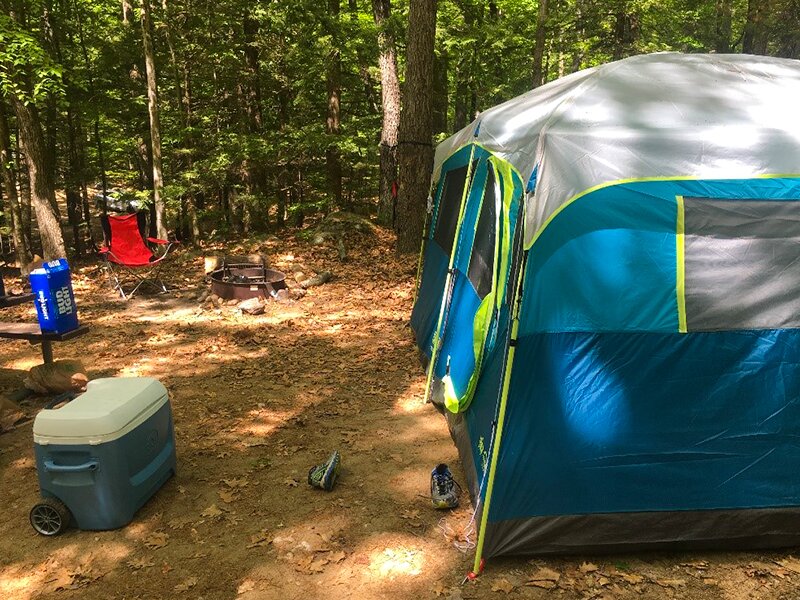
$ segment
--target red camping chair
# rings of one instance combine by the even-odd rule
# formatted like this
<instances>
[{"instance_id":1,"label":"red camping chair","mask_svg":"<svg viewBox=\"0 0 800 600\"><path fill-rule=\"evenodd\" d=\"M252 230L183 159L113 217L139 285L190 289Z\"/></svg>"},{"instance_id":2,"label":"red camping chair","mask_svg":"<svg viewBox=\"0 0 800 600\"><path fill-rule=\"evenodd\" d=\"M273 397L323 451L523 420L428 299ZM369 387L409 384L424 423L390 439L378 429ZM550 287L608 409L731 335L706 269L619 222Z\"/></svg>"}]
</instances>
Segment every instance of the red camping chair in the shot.
<instances>
[{"instance_id":1,"label":"red camping chair","mask_svg":"<svg viewBox=\"0 0 800 600\"><path fill-rule=\"evenodd\" d=\"M104 256L114 286L125 299L131 298L142 285L149 285L159 293L164 293L168 290L159 276L164 261L173 245L178 243L146 236L146 217L144 212L124 215L101 215L101 222L108 245L101 248L99 252ZM128 283L134 284L131 290L126 293L123 287L123 279ZM154 253L147 244L159 247L158 255Z\"/></svg>"}]
</instances>

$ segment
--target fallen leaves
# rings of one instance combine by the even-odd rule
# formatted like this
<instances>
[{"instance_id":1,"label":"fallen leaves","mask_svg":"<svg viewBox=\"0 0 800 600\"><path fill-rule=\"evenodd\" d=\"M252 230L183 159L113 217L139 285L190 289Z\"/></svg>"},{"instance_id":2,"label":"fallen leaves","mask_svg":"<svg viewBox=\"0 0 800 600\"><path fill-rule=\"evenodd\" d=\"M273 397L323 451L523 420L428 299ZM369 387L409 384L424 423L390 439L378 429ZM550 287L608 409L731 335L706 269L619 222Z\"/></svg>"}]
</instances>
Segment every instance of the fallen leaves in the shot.
<instances>
[{"instance_id":1,"label":"fallen leaves","mask_svg":"<svg viewBox=\"0 0 800 600\"><path fill-rule=\"evenodd\" d=\"M267 530L262 530L261 532L250 537L250 543L246 547L249 549L260 547L268 546L272 541L271 537Z\"/></svg>"},{"instance_id":2,"label":"fallen leaves","mask_svg":"<svg viewBox=\"0 0 800 600\"><path fill-rule=\"evenodd\" d=\"M592 563L585 562L580 565L579 569L582 573L586 574L594 572L598 570L598 566Z\"/></svg>"},{"instance_id":3,"label":"fallen leaves","mask_svg":"<svg viewBox=\"0 0 800 600\"><path fill-rule=\"evenodd\" d=\"M219 490L218 494L221 500L225 503L231 503L239 499L239 495L232 491L228 490Z\"/></svg>"},{"instance_id":4,"label":"fallen leaves","mask_svg":"<svg viewBox=\"0 0 800 600\"><path fill-rule=\"evenodd\" d=\"M199 580L195 577L189 577L181 583L177 585L172 589L177 592L185 592L194 587L195 587Z\"/></svg>"},{"instance_id":5,"label":"fallen leaves","mask_svg":"<svg viewBox=\"0 0 800 600\"><path fill-rule=\"evenodd\" d=\"M506 579L502 578L493 582L491 589L494 592L503 592L507 594L514 590L515 586Z\"/></svg>"},{"instance_id":6,"label":"fallen leaves","mask_svg":"<svg viewBox=\"0 0 800 600\"><path fill-rule=\"evenodd\" d=\"M57 571L56 577L51 580L54 591L63 590L72 590L84 587L102 577L106 574L95 570L91 566L83 564L71 569L62 568Z\"/></svg>"},{"instance_id":7,"label":"fallen leaves","mask_svg":"<svg viewBox=\"0 0 800 600\"><path fill-rule=\"evenodd\" d=\"M156 564L152 560L148 558L141 557L129 560L126 564L133 570L138 570L152 567Z\"/></svg>"},{"instance_id":8,"label":"fallen leaves","mask_svg":"<svg viewBox=\"0 0 800 600\"><path fill-rule=\"evenodd\" d=\"M144 543L148 548L153 549L158 549L166 547L168 545L169 535L163 532L155 532L145 538Z\"/></svg>"},{"instance_id":9,"label":"fallen leaves","mask_svg":"<svg viewBox=\"0 0 800 600\"><path fill-rule=\"evenodd\" d=\"M654 579L655 583L662 587L667 588L675 588L682 587L686 586L686 580L682 579Z\"/></svg>"},{"instance_id":10,"label":"fallen leaves","mask_svg":"<svg viewBox=\"0 0 800 600\"><path fill-rule=\"evenodd\" d=\"M223 512L216 504L212 504L212 505L205 509L201 514L202 517L207 518L214 518L219 516L223 514Z\"/></svg>"},{"instance_id":11,"label":"fallen leaves","mask_svg":"<svg viewBox=\"0 0 800 600\"><path fill-rule=\"evenodd\" d=\"M634 585L638 585L644 581L644 577L640 575L632 573L620 573L620 575L624 581L630 584Z\"/></svg>"},{"instance_id":12,"label":"fallen leaves","mask_svg":"<svg viewBox=\"0 0 800 600\"><path fill-rule=\"evenodd\" d=\"M530 576L525 585L537 587L545 589L552 589L556 587L561 576L562 575L558 572L546 567L542 567Z\"/></svg>"},{"instance_id":13,"label":"fallen leaves","mask_svg":"<svg viewBox=\"0 0 800 600\"><path fill-rule=\"evenodd\" d=\"M800 560L790 555L787 558L775 561L777 564L795 573L800 573Z\"/></svg>"}]
</instances>

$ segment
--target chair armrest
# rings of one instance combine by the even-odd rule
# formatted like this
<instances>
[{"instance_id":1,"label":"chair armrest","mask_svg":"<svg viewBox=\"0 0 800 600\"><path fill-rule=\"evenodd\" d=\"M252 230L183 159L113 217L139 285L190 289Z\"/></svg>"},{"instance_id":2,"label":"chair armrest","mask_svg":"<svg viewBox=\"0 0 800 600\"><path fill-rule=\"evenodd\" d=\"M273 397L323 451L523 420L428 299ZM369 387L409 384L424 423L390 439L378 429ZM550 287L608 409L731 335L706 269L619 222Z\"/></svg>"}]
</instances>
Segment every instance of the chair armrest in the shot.
<instances>
[{"instance_id":1,"label":"chair armrest","mask_svg":"<svg viewBox=\"0 0 800 600\"><path fill-rule=\"evenodd\" d=\"M147 241L151 243L164 245L177 243L179 242L165 240L157 238L147 237Z\"/></svg>"}]
</instances>

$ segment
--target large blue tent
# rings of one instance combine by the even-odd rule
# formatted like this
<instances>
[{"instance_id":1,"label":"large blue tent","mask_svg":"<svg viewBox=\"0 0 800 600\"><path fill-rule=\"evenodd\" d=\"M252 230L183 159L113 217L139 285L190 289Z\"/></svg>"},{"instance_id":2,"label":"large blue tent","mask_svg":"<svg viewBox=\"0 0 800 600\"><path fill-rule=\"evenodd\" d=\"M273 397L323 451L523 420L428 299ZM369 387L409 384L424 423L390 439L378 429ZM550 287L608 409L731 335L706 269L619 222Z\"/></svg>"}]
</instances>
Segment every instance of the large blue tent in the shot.
<instances>
[{"instance_id":1,"label":"large blue tent","mask_svg":"<svg viewBox=\"0 0 800 600\"><path fill-rule=\"evenodd\" d=\"M487 111L437 148L428 231L425 237L412 325L428 376L427 396L444 411L460 454L480 524L476 564L486 555L623 550L657 547L770 546L800 543L800 232L800 62L742 55L687 55L666 53L640 56L575 73Z\"/></svg>"}]
</instances>

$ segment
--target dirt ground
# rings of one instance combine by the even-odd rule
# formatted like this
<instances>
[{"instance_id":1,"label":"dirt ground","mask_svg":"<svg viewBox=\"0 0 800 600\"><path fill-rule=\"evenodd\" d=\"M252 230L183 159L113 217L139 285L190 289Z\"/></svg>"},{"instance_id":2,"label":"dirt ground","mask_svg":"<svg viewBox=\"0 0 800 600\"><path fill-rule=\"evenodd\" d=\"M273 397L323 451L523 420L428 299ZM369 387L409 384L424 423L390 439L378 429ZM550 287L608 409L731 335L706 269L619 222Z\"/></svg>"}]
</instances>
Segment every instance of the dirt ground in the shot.
<instances>
[{"instance_id":1,"label":"dirt ground","mask_svg":"<svg viewBox=\"0 0 800 600\"><path fill-rule=\"evenodd\" d=\"M170 390L176 428L178 472L124 529L105 532L69 531L53 540L37 536L28 523L28 511L38 498L31 419L47 399L35 398L22 405L30 418L0 438L0 599L151 598L233 599L510 598L615 599L619 598L800 599L800 562L788 551L763 553L666 554L491 560L479 580L460 585L471 564L472 550L460 551L472 512L467 494L455 512L435 512L427 499L430 471L437 462L448 462L463 483L463 475L443 417L422 403L424 381L408 325L413 294L415 258L399 263L392 257L390 236L378 230L376 237L351 244L349 262L340 263L334 246L314 246L287 236L227 249L230 253L260 251L268 253L274 266L291 273L293 265L332 269L337 277L293 304L271 304L262 316L243 316L232 306L199 310L195 295L202 288L203 251L182 250L166 279L181 292L126 302L116 298L95 266L76 267L74 283L82 321L92 327L84 338L55 346L56 358L82 358L91 376L155 376ZM25 371L41 361L37 347L0 339L0 391L7 394L21 386ZM307 470L336 448L343 456L343 472L335 490L327 494L306 485ZM33 308L21 307L0 312L2 320L35 320Z\"/></svg>"}]
</instances>

